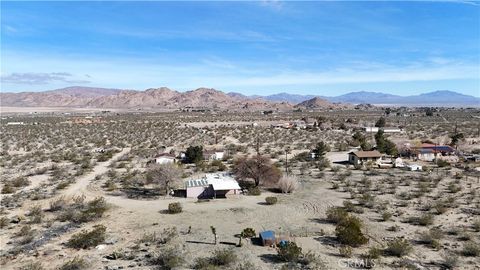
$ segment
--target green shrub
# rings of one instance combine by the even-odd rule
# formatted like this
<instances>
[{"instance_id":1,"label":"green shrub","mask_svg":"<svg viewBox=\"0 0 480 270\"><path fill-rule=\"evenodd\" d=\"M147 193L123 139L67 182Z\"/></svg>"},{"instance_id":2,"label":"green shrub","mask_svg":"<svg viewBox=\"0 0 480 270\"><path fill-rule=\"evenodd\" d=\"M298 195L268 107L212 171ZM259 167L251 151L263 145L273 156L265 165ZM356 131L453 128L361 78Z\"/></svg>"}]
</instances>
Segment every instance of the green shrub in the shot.
<instances>
[{"instance_id":1,"label":"green shrub","mask_svg":"<svg viewBox=\"0 0 480 270\"><path fill-rule=\"evenodd\" d=\"M480 218L477 218L477 219L473 221L472 226L474 231L476 232L480 232Z\"/></svg>"},{"instance_id":2,"label":"green shrub","mask_svg":"<svg viewBox=\"0 0 480 270\"><path fill-rule=\"evenodd\" d=\"M256 236L256 233L254 229L252 228L246 228L241 232L243 233L241 233L244 238L251 238Z\"/></svg>"},{"instance_id":3,"label":"green shrub","mask_svg":"<svg viewBox=\"0 0 480 270\"><path fill-rule=\"evenodd\" d=\"M79 257L76 257L69 261L68 261L61 266L60 265L59 270L80 270L89 268L87 263L84 259Z\"/></svg>"},{"instance_id":4,"label":"green shrub","mask_svg":"<svg viewBox=\"0 0 480 270\"><path fill-rule=\"evenodd\" d=\"M253 187L249 189L248 190L248 195L257 196L261 195L261 191L259 187Z\"/></svg>"},{"instance_id":5,"label":"green shrub","mask_svg":"<svg viewBox=\"0 0 480 270\"><path fill-rule=\"evenodd\" d=\"M473 241L469 241L464 244L462 252L463 255L469 257L476 257L480 256L480 246L474 242Z\"/></svg>"},{"instance_id":6,"label":"green shrub","mask_svg":"<svg viewBox=\"0 0 480 270\"><path fill-rule=\"evenodd\" d=\"M340 243L347 245L355 247L368 243L368 238L364 236L362 231L363 225L361 221L357 217L349 216L338 223L335 229L336 235Z\"/></svg>"},{"instance_id":7,"label":"green shrub","mask_svg":"<svg viewBox=\"0 0 480 270\"><path fill-rule=\"evenodd\" d=\"M85 249L90 247L99 245L100 243L104 242L105 239L106 227L102 225L95 225L91 231L87 231L83 230L83 231L72 236L67 243L67 246L70 247L78 249Z\"/></svg>"},{"instance_id":8,"label":"green shrub","mask_svg":"<svg viewBox=\"0 0 480 270\"><path fill-rule=\"evenodd\" d=\"M348 218L348 214L346 210L341 207L329 207L326 212L327 220L333 223L338 223L347 218Z\"/></svg>"},{"instance_id":9,"label":"green shrub","mask_svg":"<svg viewBox=\"0 0 480 270\"><path fill-rule=\"evenodd\" d=\"M432 225L434 221L434 216L431 214L427 213L417 217L410 217L408 221L413 224L418 225L425 226Z\"/></svg>"},{"instance_id":10,"label":"green shrub","mask_svg":"<svg viewBox=\"0 0 480 270\"><path fill-rule=\"evenodd\" d=\"M289 262L297 262L300 258L302 254L302 250L300 246L299 248L295 242L290 242L290 241L285 244L281 245L278 246L277 251L279 258L284 261Z\"/></svg>"},{"instance_id":11,"label":"green shrub","mask_svg":"<svg viewBox=\"0 0 480 270\"><path fill-rule=\"evenodd\" d=\"M174 214L181 213L183 209L180 203L181 202L173 202L175 203L170 203L168 206L168 211L170 214Z\"/></svg>"},{"instance_id":12,"label":"green shrub","mask_svg":"<svg viewBox=\"0 0 480 270\"><path fill-rule=\"evenodd\" d=\"M412 251L412 247L410 243L406 239L402 239L398 238L396 239L391 241L387 244L387 248L385 250L386 253L392 256L401 257L407 255Z\"/></svg>"},{"instance_id":13,"label":"green shrub","mask_svg":"<svg viewBox=\"0 0 480 270\"><path fill-rule=\"evenodd\" d=\"M272 197L266 197L265 200L267 205L272 205L276 204L278 200L277 197L270 196Z\"/></svg>"}]
</instances>

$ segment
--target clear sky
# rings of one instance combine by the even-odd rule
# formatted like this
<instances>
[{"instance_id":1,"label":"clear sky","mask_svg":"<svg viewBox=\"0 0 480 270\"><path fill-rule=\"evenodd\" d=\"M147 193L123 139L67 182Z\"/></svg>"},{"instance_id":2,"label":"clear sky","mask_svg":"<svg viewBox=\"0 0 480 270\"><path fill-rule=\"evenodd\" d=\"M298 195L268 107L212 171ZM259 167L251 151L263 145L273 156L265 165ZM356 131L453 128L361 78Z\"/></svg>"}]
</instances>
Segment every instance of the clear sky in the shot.
<instances>
[{"instance_id":1,"label":"clear sky","mask_svg":"<svg viewBox=\"0 0 480 270\"><path fill-rule=\"evenodd\" d=\"M466 1L420 2L282 2L275 1L251 2L1 2L1 91L30 91L54 89L74 85L142 90L148 88L165 86L182 91L206 86L221 90L264 95L281 92L334 96L353 91L374 91L405 95L440 90L451 90L480 97L480 2Z\"/></svg>"}]
</instances>

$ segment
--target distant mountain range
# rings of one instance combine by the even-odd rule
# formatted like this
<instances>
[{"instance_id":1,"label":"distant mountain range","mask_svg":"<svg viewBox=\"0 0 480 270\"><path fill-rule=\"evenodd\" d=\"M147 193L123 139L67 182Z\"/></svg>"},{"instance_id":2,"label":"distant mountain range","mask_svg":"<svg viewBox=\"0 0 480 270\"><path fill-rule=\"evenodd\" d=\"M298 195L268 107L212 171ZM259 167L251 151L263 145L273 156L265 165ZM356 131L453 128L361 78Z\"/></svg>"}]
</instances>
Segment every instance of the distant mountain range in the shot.
<instances>
[{"instance_id":1,"label":"distant mountain range","mask_svg":"<svg viewBox=\"0 0 480 270\"><path fill-rule=\"evenodd\" d=\"M461 94L451 91L437 91L418 95L402 96L373 92L353 92L339 96L331 97L282 93L266 96L247 96L236 92L226 93L214 89L204 88L183 92L175 91L165 87L147 89L143 91L99 88L76 86L54 90L39 92L0 93L0 105L6 107L77 107L112 108L149 108L172 109L195 108L210 108L240 110L253 110L266 109L285 110L297 108L311 109L322 108L336 108L345 107L349 104L365 104L411 106L469 106L480 107L480 98Z\"/></svg>"},{"instance_id":2,"label":"distant mountain range","mask_svg":"<svg viewBox=\"0 0 480 270\"><path fill-rule=\"evenodd\" d=\"M473 106L477 107L480 106L480 98L461 94L453 91L441 90L417 95L405 96L401 96L376 92L365 92L367 91L352 92L342 95L334 97L318 96L317 97L333 102L343 103L360 104L389 105L416 106ZM283 93L281 93L262 97L265 99L272 101L284 101L296 103L312 99L315 96L309 95L302 95Z\"/></svg>"}]
</instances>

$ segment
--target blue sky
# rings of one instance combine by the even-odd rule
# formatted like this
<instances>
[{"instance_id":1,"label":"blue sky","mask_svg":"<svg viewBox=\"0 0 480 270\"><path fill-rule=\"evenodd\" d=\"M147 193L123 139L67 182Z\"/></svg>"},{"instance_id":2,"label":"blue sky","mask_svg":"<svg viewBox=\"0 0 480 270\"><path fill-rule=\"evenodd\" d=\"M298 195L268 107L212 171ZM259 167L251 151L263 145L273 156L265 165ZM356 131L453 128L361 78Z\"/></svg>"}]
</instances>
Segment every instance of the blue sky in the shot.
<instances>
[{"instance_id":1,"label":"blue sky","mask_svg":"<svg viewBox=\"0 0 480 270\"><path fill-rule=\"evenodd\" d=\"M1 1L1 91L32 91L53 89L74 85L142 90L147 88L165 86L181 91L204 87L212 87L220 90L263 95L281 92L335 96L352 91L375 91L406 95L437 90L452 90L480 97L480 4L476 2L285 2L272 1L250 2L12 2Z\"/></svg>"}]
</instances>

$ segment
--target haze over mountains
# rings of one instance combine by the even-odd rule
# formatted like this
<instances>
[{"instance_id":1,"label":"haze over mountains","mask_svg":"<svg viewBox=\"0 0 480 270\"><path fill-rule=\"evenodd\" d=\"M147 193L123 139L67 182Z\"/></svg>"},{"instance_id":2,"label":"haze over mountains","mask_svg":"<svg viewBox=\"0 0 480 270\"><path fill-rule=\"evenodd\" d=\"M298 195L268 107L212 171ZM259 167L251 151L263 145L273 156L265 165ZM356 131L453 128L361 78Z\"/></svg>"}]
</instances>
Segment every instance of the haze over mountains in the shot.
<instances>
[{"instance_id":1,"label":"haze over mountains","mask_svg":"<svg viewBox=\"0 0 480 270\"><path fill-rule=\"evenodd\" d=\"M334 97L282 93L266 96L246 96L242 94L233 92L227 93L214 89L204 88L183 92L175 91L165 87L148 89L144 91L98 88L75 86L61 89L39 92L0 93L0 105L6 107L86 107L109 108L131 108L144 107L174 109L189 107L196 107L227 109L282 109L303 108L307 109L318 108L329 108L340 107L339 103L360 104L365 103L381 105L426 106L480 106L480 98L461 94L451 91L438 91L410 96L402 96L373 92L354 92Z\"/></svg>"}]
</instances>

